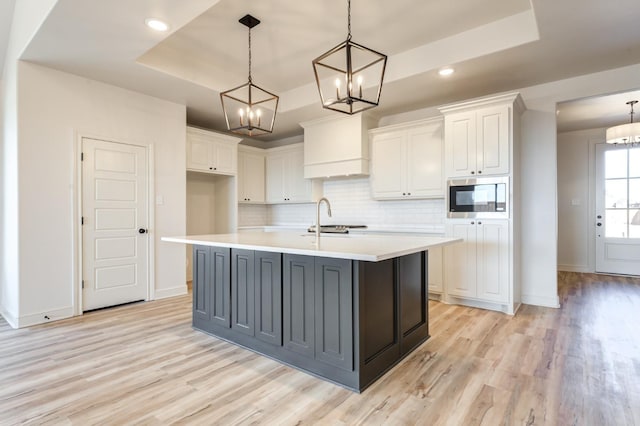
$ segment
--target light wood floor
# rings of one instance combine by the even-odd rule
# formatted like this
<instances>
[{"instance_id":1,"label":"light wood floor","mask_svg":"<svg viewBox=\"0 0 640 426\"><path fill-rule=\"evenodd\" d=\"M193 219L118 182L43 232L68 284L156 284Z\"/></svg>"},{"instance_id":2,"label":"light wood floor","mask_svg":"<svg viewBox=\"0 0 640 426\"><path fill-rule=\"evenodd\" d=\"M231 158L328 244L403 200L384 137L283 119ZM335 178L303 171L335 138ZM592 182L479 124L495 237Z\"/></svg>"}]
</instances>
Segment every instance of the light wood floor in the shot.
<instances>
[{"instance_id":1,"label":"light wood floor","mask_svg":"<svg viewBox=\"0 0 640 426\"><path fill-rule=\"evenodd\" d=\"M0 319L0 425L23 424L261 424L276 425L319 424L343 425L362 424L479 425L640 425L640 280L571 273L560 273L561 310L524 306L515 317L481 310L430 302L431 339L365 392L359 395L191 329L188 296L94 312L79 318L15 331Z\"/></svg>"}]
</instances>

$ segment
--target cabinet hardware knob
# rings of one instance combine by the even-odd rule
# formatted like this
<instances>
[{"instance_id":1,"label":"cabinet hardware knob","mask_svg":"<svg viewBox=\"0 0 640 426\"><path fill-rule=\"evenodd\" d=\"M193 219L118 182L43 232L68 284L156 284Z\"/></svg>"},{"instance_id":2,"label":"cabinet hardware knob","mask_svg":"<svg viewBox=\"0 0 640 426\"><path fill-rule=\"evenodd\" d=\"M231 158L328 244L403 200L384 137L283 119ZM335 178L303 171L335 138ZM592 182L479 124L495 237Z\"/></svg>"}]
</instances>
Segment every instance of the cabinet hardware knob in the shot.
<instances>
[{"instance_id":1,"label":"cabinet hardware knob","mask_svg":"<svg viewBox=\"0 0 640 426\"><path fill-rule=\"evenodd\" d=\"M478 225L481 225L483 223L479 221L478 220Z\"/></svg>"},{"instance_id":2,"label":"cabinet hardware knob","mask_svg":"<svg viewBox=\"0 0 640 426\"><path fill-rule=\"evenodd\" d=\"M480 170L479 169L478 174L481 174L483 172Z\"/></svg>"},{"instance_id":3,"label":"cabinet hardware knob","mask_svg":"<svg viewBox=\"0 0 640 426\"><path fill-rule=\"evenodd\" d=\"M597 215L597 219L601 219L603 217L601 215Z\"/></svg>"},{"instance_id":4,"label":"cabinet hardware knob","mask_svg":"<svg viewBox=\"0 0 640 426\"><path fill-rule=\"evenodd\" d=\"M209 167L209 170L213 170L213 168L211 167Z\"/></svg>"},{"instance_id":5,"label":"cabinet hardware knob","mask_svg":"<svg viewBox=\"0 0 640 426\"><path fill-rule=\"evenodd\" d=\"M472 176L474 173L475 175L475 171L471 171Z\"/></svg>"},{"instance_id":6,"label":"cabinet hardware knob","mask_svg":"<svg viewBox=\"0 0 640 426\"><path fill-rule=\"evenodd\" d=\"M407 194L403 192L402 195L405 196Z\"/></svg>"},{"instance_id":7,"label":"cabinet hardware knob","mask_svg":"<svg viewBox=\"0 0 640 426\"><path fill-rule=\"evenodd\" d=\"M597 226L601 227L599 226L601 226L603 225L599 222L598 221Z\"/></svg>"},{"instance_id":8,"label":"cabinet hardware knob","mask_svg":"<svg viewBox=\"0 0 640 426\"><path fill-rule=\"evenodd\" d=\"M471 221L471 225L474 225L476 223L473 221Z\"/></svg>"},{"instance_id":9,"label":"cabinet hardware knob","mask_svg":"<svg viewBox=\"0 0 640 426\"><path fill-rule=\"evenodd\" d=\"M410 196L411 194L412 193L408 193L406 194Z\"/></svg>"},{"instance_id":10,"label":"cabinet hardware knob","mask_svg":"<svg viewBox=\"0 0 640 426\"><path fill-rule=\"evenodd\" d=\"M147 233L147 229L141 228L137 231L141 234L143 234Z\"/></svg>"}]
</instances>

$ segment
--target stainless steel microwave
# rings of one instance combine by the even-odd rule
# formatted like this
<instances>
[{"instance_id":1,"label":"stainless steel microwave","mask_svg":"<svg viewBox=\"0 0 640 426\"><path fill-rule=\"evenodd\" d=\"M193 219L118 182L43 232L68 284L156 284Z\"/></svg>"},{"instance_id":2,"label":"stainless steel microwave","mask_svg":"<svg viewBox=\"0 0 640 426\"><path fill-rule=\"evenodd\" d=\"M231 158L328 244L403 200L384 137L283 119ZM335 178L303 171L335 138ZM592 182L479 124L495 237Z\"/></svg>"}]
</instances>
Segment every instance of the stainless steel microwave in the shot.
<instances>
[{"instance_id":1,"label":"stainless steel microwave","mask_svg":"<svg viewBox=\"0 0 640 426\"><path fill-rule=\"evenodd\" d=\"M447 205L448 209L447 214L447 218L509 218L509 177L497 177L495 178L481 178L450 180L447 183Z\"/></svg>"}]
</instances>

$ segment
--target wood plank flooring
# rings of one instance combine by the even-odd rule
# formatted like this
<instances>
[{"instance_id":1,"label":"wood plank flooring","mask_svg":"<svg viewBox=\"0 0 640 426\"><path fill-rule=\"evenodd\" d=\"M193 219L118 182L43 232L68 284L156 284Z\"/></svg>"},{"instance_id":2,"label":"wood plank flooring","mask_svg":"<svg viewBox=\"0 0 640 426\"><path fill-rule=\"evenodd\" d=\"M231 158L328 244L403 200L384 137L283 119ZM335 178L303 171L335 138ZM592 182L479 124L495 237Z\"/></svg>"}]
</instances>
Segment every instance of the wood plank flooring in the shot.
<instances>
[{"instance_id":1,"label":"wood plank flooring","mask_svg":"<svg viewBox=\"0 0 640 426\"><path fill-rule=\"evenodd\" d=\"M77 318L15 331L0 319L0 425L27 424L107 424L288 425L311 424L344 425L362 424L371 425L640 425L640 279L560 272L559 283L562 309L523 306L515 317L489 311L430 302L431 339L362 394L356 394L194 330L190 327L191 303L189 296L93 312Z\"/></svg>"}]
</instances>

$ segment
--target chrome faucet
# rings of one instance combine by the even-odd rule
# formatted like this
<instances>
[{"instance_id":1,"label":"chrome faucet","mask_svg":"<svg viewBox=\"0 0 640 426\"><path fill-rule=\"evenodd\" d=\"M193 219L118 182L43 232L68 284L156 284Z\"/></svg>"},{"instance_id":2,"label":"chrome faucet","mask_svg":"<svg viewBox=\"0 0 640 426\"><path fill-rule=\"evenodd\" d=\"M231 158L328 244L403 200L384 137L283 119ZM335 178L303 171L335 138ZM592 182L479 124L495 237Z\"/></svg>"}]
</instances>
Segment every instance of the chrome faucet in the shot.
<instances>
[{"instance_id":1,"label":"chrome faucet","mask_svg":"<svg viewBox=\"0 0 640 426\"><path fill-rule=\"evenodd\" d=\"M328 215L330 218L332 216L330 203L328 199L324 197L322 197L317 201L316 218L316 229L315 227L316 242L319 242L320 234L320 206L323 200L324 201L325 201L327 205L327 209Z\"/></svg>"}]
</instances>

